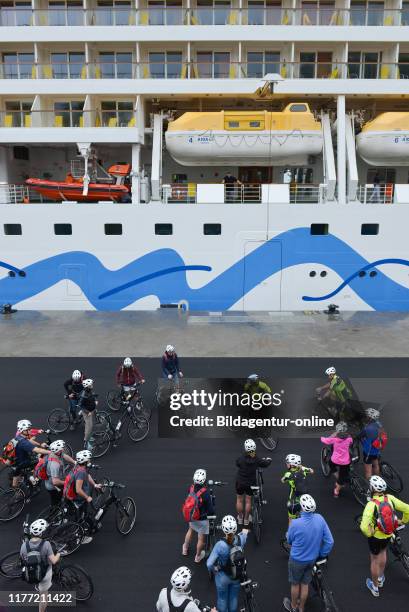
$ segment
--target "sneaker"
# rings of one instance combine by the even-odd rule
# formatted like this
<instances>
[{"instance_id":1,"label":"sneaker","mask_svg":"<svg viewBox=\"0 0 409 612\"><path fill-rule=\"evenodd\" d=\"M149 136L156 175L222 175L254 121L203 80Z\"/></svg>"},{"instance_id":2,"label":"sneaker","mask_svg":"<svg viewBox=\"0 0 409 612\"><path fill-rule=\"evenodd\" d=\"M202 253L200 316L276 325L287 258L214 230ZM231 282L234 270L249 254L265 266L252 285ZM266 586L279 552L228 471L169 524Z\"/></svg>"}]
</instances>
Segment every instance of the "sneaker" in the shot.
<instances>
[{"instance_id":1,"label":"sneaker","mask_svg":"<svg viewBox=\"0 0 409 612\"><path fill-rule=\"evenodd\" d=\"M283 601L283 608L289 612L297 612L297 609L293 608L291 604L291 600L287 597L285 597Z\"/></svg>"},{"instance_id":2,"label":"sneaker","mask_svg":"<svg viewBox=\"0 0 409 612\"><path fill-rule=\"evenodd\" d=\"M384 575L378 578L378 588L382 588L384 585L385 581L385 577Z\"/></svg>"},{"instance_id":3,"label":"sneaker","mask_svg":"<svg viewBox=\"0 0 409 612\"><path fill-rule=\"evenodd\" d=\"M90 536L84 536L81 542L81 544L88 544L92 542L93 540L94 539Z\"/></svg>"},{"instance_id":4,"label":"sneaker","mask_svg":"<svg viewBox=\"0 0 409 612\"><path fill-rule=\"evenodd\" d=\"M237 518L237 524L239 525L243 525L243 515L238 515Z\"/></svg>"},{"instance_id":5,"label":"sneaker","mask_svg":"<svg viewBox=\"0 0 409 612\"><path fill-rule=\"evenodd\" d=\"M206 552L205 554L205 550L202 550L199 556L196 555L195 558L195 563L199 563L204 559Z\"/></svg>"},{"instance_id":6,"label":"sneaker","mask_svg":"<svg viewBox=\"0 0 409 612\"><path fill-rule=\"evenodd\" d=\"M374 597L379 597L379 592L378 588L374 585L372 580L369 578L367 578L366 583L367 588L368 588Z\"/></svg>"}]
</instances>

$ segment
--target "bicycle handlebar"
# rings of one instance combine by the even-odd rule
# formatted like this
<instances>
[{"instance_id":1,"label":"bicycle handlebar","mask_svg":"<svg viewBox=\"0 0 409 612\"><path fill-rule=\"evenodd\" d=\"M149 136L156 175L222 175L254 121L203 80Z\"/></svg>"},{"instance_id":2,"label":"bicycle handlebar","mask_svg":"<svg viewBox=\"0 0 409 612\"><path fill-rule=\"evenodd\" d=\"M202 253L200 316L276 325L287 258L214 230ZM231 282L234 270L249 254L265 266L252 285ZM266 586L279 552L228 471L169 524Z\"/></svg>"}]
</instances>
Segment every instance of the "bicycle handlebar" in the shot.
<instances>
[{"instance_id":1,"label":"bicycle handlebar","mask_svg":"<svg viewBox=\"0 0 409 612\"><path fill-rule=\"evenodd\" d=\"M210 486L223 486L228 485L228 482L220 481L209 480L207 481Z\"/></svg>"}]
</instances>

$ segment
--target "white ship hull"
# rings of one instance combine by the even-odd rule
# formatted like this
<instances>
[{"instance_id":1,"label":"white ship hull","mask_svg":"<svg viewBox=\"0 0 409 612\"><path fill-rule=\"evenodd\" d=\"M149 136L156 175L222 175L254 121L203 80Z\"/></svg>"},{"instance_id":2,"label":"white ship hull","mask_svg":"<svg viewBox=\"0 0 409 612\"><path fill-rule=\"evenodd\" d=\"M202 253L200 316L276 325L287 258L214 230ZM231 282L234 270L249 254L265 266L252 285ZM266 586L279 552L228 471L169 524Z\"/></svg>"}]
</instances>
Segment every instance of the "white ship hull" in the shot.
<instances>
[{"instance_id":1,"label":"white ship hull","mask_svg":"<svg viewBox=\"0 0 409 612\"><path fill-rule=\"evenodd\" d=\"M409 166L409 131L400 131L378 132L367 131L360 133L357 137L357 151L361 158L368 164L372 166L388 167L399 166Z\"/></svg>"}]
</instances>

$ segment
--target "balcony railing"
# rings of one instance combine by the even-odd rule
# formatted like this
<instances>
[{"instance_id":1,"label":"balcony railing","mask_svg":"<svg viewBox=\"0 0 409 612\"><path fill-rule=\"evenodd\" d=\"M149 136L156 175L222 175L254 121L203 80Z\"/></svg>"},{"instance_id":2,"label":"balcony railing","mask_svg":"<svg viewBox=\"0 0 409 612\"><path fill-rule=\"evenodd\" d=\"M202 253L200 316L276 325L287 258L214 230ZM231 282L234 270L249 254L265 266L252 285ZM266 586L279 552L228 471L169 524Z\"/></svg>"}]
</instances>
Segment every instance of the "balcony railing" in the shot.
<instances>
[{"instance_id":1,"label":"balcony railing","mask_svg":"<svg viewBox=\"0 0 409 612\"><path fill-rule=\"evenodd\" d=\"M31 128L36 127L43 128L65 128L72 127L81 128L85 127L132 128L136 127L136 118L133 110L104 110L96 109L92 110L60 109L62 110L22 111L4 111L0 112L0 127L13 128L17 127L26 128Z\"/></svg>"},{"instance_id":2,"label":"balcony railing","mask_svg":"<svg viewBox=\"0 0 409 612\"><path fill-rule=\"evenodd\" d=\"M354 7L347 9L339 9L334 7L317 7L294 9L279 7L266 7L256 6L240 9L225 7L198 7L189 9L182 7L152 7L136 9L125 7L101 7L93 9L84 9L80 7L57 7L45 9L32 9L28 7L0 7L0 26L6 27L35 25L56 27L61 26L146 26L205 25L209 26L218 25L284 25L309 26L313 25L326 26L402 26L409 25L409 12L407 8L398 9Z\"/></svg>"},{"instance_id":3,"label":"balcony railing","mask_svg":"<svg viewBox=\"0 0 409 612\"><path fill-rule=\"evenodd\" d=\"M357 194L357 198L361 203L368 204L390 204L393 202L394 188L394 183L385 183L383 184L367 184L358 186Z\"/></svg>"}]
</instances>

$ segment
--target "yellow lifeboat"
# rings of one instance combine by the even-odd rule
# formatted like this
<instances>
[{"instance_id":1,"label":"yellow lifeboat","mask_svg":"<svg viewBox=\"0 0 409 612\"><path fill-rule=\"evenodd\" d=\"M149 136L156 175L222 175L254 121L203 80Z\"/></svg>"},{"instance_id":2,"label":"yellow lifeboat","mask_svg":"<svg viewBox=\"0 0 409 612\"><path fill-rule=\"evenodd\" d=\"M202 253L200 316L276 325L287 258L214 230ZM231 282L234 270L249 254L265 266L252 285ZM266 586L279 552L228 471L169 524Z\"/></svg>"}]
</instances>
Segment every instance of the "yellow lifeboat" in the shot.
<instances>
[{"instance_id":1,"label":"yellow lifeboat","mask_svg":"<svg viewBox=\"0 0 409 612\"><path fill-rule=\"evenodd\" d=\"M357 137L357 151L361 158L368 164L374 166L409 166L409 112L386 112L381 114L373 120L366 123L363 127L361 132Z\"/></svg>"}]
</instances>

